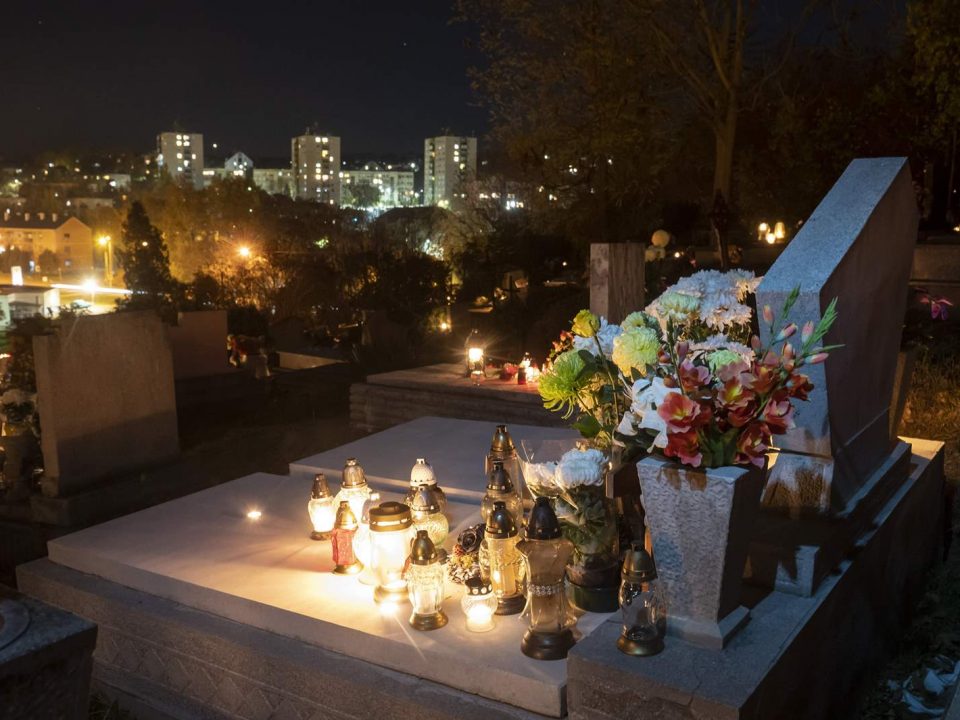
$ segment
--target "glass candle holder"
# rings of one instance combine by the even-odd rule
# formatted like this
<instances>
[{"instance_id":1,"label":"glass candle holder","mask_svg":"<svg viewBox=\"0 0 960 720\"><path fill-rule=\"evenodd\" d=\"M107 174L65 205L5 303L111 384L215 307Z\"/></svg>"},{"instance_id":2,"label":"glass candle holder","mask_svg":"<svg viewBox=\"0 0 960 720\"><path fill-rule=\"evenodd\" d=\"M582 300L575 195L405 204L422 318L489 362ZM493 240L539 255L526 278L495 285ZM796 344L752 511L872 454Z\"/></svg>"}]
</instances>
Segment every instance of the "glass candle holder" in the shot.
<instances>
[{"instance_id":1,"label":"glass candle holder","mask_svg":"<svg viewBox=\"0 0 960 720\"><path fill-rule=\"evenodd\" d=\"M527 656L542 660L553 660L565 658L574 641L571 627L573 623L567 605L564 581L565 568L573 552L573 544L562 536L558 520L547 498L538 496L526 528L525 539L518 544L517 548L526 561L527 573L527 610L529 614L529 625L521 643L521 650Z\"/></svg>"},{"instance_id":2,"label":"glass candle holder","mask_svg":"<svg viewBox=\"0 0 960 720\"><path fill-rule=\"evenodd\" d=\"M410 510L415 530L425 530L435 546L439 547L447 537L449 530L449 523L445 515L441 512L437 494L431 486L420 486L415 490L410 506Z\"/></svg>"},{"instance_id":3,"label":"glass candle holder","mask_svg":"<svg viewBox=\"0 0 960 720\"><path fill-rule=\"evenodd\" d=\"M465 593L461 600L461 607L465 616L467 629L472 632L486 632L492 630L494 626L494 616L497 606L497 600L492 591L492 586L478 577L470 577L465 584Z\"/></svg>"},{"instance_id":4,"label":"glass candle holder","mask_svg":"<svg viewBox=\"0 0 960 720\"><path fill-rule=\"evenodd\" d=\"M353 540L358 528L358 523L347 501L342 501L339 505L337 512L336 520L332 534L332 553L335 566L333 570L334 574L349 575L359 574L363 567L356 557L353 547Z\"/></svg>"},{"instance_id":5,"label":"glass candle holder","mask_svg":"<svg viewBox=\"0 0 960 720\"><path fill-rule=\"evenodd\" d=\"M380 504L380 494L373 491L364 503L356 535L353 540L354 551L358 559L364 567L358 578L361 583L367 585L377 585L377 578L371 565L372 542L369 524L369 510Z\"/></svg>"},{"instance_id":6,"label":"glass candle holder","mask_svg":"<svg viewBox=\"0 0 960 720\"><path fill-rule=\"evenodd\" d=\"M336 515L334 501L323 473L317 473L314 479L308 504L308 512L313 529L310 536L314 540L324 540L329 539L335 523Z\"/></svg>"},{"instance_id":7,"label":"glass candle holder","mask_svg":"<svg viewBox=\"0 0 960 720\"><path fill-rule=\"evenodd\" d=\"M366 479L364 470L355 457L347 459L342 472L340 489L335 498L336 505L343 501L349 502L355 517L360 518L362 514L364 502L369 498L371 491Z\"/></svg>"},{"instance_id":8,"label":"glass candle holder","mask_svg":"<svg viewBox=\"0 0 960 720\"><path fill-rule=\"evenodd\" d=\"M485 350L485 341L478 330L474 327L471 331L466 340L464 345L465 355L465 376L472 376L473 373L480 372L481 378L484 372Z\"/></svg>"},{"instance_id":9,"label":"glass candle holder","mask_svg":"<svg viewBox=\"0 0 960 720\"><path fill-rule=\"evenodd\" d=\"M506 425L501 424L496 426L492 439L490 449L485 457L484 472L488 477L494 468L494 463L499 461L512 481L517 498L521 499L520 477L522 478L519 457L511 436ZM518 527L523 526L521 521Z\"/></svg>"},{"instance_id":10,"label":"glass candle holder","mask_svg":"<svg viewBox=\"0 0 960 720\"><path fill-rule=\"evenodd\" d=\"M445 512L447 503L446 497L442 489L439 487L435 473L431 465L423 458L418 458L411 470L410 479L410 485L404 501L408 506L412 505L414 495L418 487L425 486L431 488L436 495L436 500L441 512Z\"/></svg>"},{"instance_id":11,"label":"glass candle holder","mask_svg":"<svg viewBox=\"0 0 960 720\"><path fill-rule=\"evenodd\" d=\"M623 561L619 597L623 626L617 645L620 650L628 655L641 656L655 655L663 650L667 618L667 608L665 594L658 579L654 562L641 543L633 542Z\"/></svg>"},{"instance_id":12,"label":"glass candle holder","mask_svg":"<svg viewBox=\"0 0 960 720\"><path fill-rule=\"evenodd\" d=\"M486 522L496 502L501 501L505 503L507 509L513 517L514 523L519 530L523 525L523 514L522 505L511 476L505 468L502 460L497 459L493 461L491 470L487 476L486 492L481 502L481 517Z\"/></svg>"},{"instance_id":13,"label":"glass candle holder","mask_svg":"<svg viewBox=\"0 0 960 720\"><path fill-rule=\"evenodd\" d=\"M369 510L371 546L371 564L376 577L376 586L373 597L377 603L399 603L407 600L407 586L403 573L409 552L412 536L412 520L409 507L401 503L391 501L383 503Z\"/></svg>"},{"instance_id":14,"label":"glass candle holder","mask_svg":"<svg viewBox=\"0 0 960 720\"><path fill-rule=\"evenodd\" d=\"M489 568L489 579L497 604L496 615L509 615L521 612L526 604L524 571L521 554L518 550L519 534L514 518L503 501L498 500L487 518L484 539L487 550L487 561Z\"/></svg>"},{"instance_id":15,"label":"glass candle holder","mask_svg":"<svg viewBox=\"0 0 960 720\"><path fill-rule=\"evenodd\" d=\"M418 530L412 545L406 577L408 586L408 594L413 609L408 623L415 629L424 631L437 629L447 624L447 618L442 609L445 571L440 561L440 557L426 530Z\"/></svg>"}]
</instances>

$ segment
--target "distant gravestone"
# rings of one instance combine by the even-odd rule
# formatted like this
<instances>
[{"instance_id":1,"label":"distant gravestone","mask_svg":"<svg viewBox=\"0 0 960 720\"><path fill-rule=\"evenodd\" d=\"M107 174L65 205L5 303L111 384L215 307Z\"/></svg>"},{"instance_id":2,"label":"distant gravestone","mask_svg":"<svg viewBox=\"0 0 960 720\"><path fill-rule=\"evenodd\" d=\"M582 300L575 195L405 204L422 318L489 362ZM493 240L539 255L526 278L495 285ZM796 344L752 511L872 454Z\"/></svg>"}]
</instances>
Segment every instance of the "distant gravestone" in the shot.
<instances>
[{"instance_id":1,"label":"distant gravestone","mask_svg":"<svg viewBox=\"0 0 960 720\"><path fill-rule=\"evenodd\" d=\"M642 309L645 305L644 267L645 245L641 243L595 243L591 245L590 266L590 308L593 313L606 318L613 323L620 323L629 313Z\"/></svg>"},{"instance_id":2,"label":"distant gravestone","mask_svg":"<svg viewBox=\"0 0 960 720\"><path fill-rule=\"evenodd\" d=\"M44 469L41 490L46 497L60 497L74 494L112 477L168 461L179 453L178 435L171 350L164 325L156 314L149 312L127 312L65 319L55 333L33 338Z\"/></svg>"},{"instance_id":3,"label":"distant gravestone","mask_svg":"<svg viewBox=\"0 0 960 720\"><path fill-rule=\"evenodd\" d=\"M794 287L800 286L801 294L788 319L797 322L819 319L833 297L838 298L839 317L824 343L842 343L825 364L804 368L816 387L807 402L797 404L795 429L776 439L782 451L772 466L764 498L768 506L824 513L842 513L892 452L897 438L891 436L889 415L918 221L914 190L905 158L854 159L764 278L757 291L757 303L777 310ZM769 331L762 329L763 341L770 342Z\"/></svg>"}]
</instances>

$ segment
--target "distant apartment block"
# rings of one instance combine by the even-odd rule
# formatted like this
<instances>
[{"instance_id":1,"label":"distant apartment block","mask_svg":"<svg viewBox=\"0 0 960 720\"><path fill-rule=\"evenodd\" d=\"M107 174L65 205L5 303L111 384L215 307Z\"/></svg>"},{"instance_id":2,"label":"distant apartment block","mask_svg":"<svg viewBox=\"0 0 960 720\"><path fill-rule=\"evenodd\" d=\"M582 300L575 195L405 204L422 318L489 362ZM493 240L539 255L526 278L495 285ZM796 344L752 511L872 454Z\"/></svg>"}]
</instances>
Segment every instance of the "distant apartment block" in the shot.
<instances>
[{"instance_id":1,"label":"distant apartment block","mask_svg":"<svg viewBox=\"0 0 960 720\"><path fill-rule=\"evenodd\" d=\"M280 168L253 168L252 180L254 185L265 192L272 195L280 195L293 196L293 174L290 169Z\"/></svg>"},{"instance_id":2,"label":"distant apartment block","mask_svg":"<svg viewBox=\"0 0 960 720\"><path fill-rule=\"evenodd\" d=\"M171 132L159 133L157 140L157 166L161 175L165 173L176 181L201 189L204 185L204 158L203 135L198 133Z\"/></svg>"},{"instance_id":3,"label":"distant apartment block","mask_svg":"<svg viewBox=\"0 0 960 720\"><path fill-rule=\"evenodd\" d=\"M294 187L294 198L336 205L341 204L341 172L340 137L318 134L295 136L291 141L291 165Z\"/></svg>"},{"instance_id":4,"label":"distant apartment block","mask_svg":"<svg viewBox=\"0 0 960 720\"><path fill-rule=\"evenodd\" d=\"M65 271L76 272L93 269L94 263L94 244L91 228L74 216L67 216L56 213L30 213L14 214L8 211L0 217L0 244L4 251L16 249L29 253L36 262L44 251L49 250L56 255Z\"/></svg>"},{"instance_id":5,"label":"distant apartment block","mask_svg":"<svg viewBox=\"0 0 960 720\"><path fill-rule=\"evenodd\" d=\"M355 169L345 170L340 173L343 204L356 207L364 205L363 199L373 196L358 189L366 186L376 191L376 201L372 203L372 207L387 208L418 205L418 200L414 177L414 170L405 165L389 165L374 163L368 163Z\"/></svg>"},{"instance_id":6,"label":"distant apartment block","mask_svg":"<svg viewBox=\"0 0 960 720\"><path fill-rule=\"evenodd\" d=\"M242 152L236 152L227 159L224 164L224 168L231 177L249 177L254 168L254 164L250 157Z\"/></svg>"},{"instance_id":7,"label":"distant apartment block","mask_svg":"<svg viewBox=\"0 0 960 720\"><path fill-rule=\"evenodd\" d=\"M476 179L477 161L477 139L472 137L441 136L426 139L424 146L424 204L448 207L464 197L465 185Z\"/></svg>"}]
</instances>

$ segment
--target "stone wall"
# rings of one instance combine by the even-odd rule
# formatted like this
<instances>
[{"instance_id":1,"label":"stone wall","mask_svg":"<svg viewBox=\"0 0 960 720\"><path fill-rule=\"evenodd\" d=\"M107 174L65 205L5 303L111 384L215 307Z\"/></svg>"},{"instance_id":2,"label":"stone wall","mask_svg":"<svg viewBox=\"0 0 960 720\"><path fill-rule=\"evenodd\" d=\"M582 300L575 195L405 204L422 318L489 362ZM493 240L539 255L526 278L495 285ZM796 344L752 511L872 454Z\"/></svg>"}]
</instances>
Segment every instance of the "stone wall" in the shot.
<instances>
[{"instance_id":1,"label":"stone wall","mask_svg":"<svg viewBox=\"0 0 960 720\"><path fill-rule=\"evenodd\" d=\"M42 483L43 494L52 497L70 495L111 476L154 465L175 457L179 453L173 369L170 347L165 328L157 315L146 310L66 319L55 333L33 338L45 473Z\"/></svg>"}]
</instances>

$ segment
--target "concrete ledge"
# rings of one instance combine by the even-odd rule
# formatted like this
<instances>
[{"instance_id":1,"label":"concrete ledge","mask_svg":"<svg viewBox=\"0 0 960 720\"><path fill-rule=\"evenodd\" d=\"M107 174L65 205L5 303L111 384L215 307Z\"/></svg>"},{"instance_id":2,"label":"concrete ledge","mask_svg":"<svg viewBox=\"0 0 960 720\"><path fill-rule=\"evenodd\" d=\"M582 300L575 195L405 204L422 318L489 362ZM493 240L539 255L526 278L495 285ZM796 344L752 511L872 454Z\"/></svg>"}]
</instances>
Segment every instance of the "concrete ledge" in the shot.
<instances>
[{"instance_id":1,"label":"concrete ledge","mask_svg":"<svg viewBox=\"0 0 960 720\"><path fill-rule=\"evenodd\" d=\"M812 597L800 597L774 591L752 599L751 620L723 651L712 651L669 639L664 653L651 658L632 658L616 650L619 623L610 620L572 649L568 662L568 705L571 718L582 720L655 717L676 720L736 719L742 720L850 718L864 682L895 641L922 586L922 575L938 556L941 536L943 477L943 444L920 440L914 442L910 477L875 516L873 526L860 537L853 556L826 578Z\"/></svg>"},{"instance_id":2,"label":"concrete ledge","mask_svg":"<svg viewBox=\"0 0 960 720\"><path fill-rule=\"evenodd\" d=\"M93 674L98 688L108 694L115 689L121 696L133 698L160 718L222 720L237 718L300 718L304 720L363 718L416 718L424 720L536 720L542 716L447 688L434 683L325 650L314 645L238 623L40 559L18 568L18 584L31 594L75 611L100 624Z\"/></svg>"}]
</instances>

